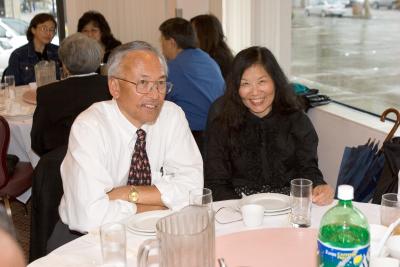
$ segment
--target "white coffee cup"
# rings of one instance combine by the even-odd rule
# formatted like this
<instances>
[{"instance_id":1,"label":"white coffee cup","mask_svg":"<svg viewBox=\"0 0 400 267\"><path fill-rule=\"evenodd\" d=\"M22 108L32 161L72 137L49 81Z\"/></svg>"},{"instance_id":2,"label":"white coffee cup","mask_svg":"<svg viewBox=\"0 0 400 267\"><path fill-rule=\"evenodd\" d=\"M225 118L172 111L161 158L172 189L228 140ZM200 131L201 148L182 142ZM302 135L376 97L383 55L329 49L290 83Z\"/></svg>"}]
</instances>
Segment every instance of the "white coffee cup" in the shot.
<instances>
[{"instance_id":1,"label":"white coffee cup","mask_svg":"<svg viewBox=\"0 0 400 267\"><path fill-rule=\"evenodd\" d=\"M255 227L260 225L263 223L264 213L264 207L260 205L256 204L246 204L248 205L243 205L241 208L241 212L244 224L249 227Z\"/></svg>"},{"instance_id":2,"label":"white coffee cup","mask_svg":"<svg viewBox=\"0 0 400 267\"><path fill-rule=\"evenodd\" d=\"M372 257L370 261L370 267L399 267L399 260L397 259L386 257Z\"/></svg>"}]
</instances>

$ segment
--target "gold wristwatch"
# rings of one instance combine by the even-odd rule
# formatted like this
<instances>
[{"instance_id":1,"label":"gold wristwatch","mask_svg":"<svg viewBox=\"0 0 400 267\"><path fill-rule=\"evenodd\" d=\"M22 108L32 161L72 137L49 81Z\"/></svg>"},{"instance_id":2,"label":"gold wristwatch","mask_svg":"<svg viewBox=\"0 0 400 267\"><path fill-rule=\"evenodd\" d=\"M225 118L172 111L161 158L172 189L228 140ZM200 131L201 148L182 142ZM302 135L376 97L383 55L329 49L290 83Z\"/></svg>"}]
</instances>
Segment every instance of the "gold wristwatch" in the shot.
<instances>
[{"instance_id":1,"label":"gold wristwatch","mask_svg":"<svg viewBox=\"0 0 400 267\"><path fill-rule=\"evenodd\" d=\"M128 198L129 202L133 203L137 203L139 199L139 193L136 189L135 186L131 186L131 188L128 194Z\"/></svg>"}]
</instances>

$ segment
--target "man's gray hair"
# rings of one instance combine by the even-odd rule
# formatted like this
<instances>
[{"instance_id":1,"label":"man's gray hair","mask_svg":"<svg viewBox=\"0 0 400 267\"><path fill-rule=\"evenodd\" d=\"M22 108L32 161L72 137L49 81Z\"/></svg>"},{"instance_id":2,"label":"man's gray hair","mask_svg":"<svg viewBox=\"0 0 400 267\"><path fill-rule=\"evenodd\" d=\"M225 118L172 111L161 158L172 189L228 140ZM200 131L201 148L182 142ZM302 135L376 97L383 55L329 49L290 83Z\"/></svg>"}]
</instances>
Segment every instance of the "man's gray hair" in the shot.
<instances>
[{"instance_id":1,"label":"man's gray hair","mask_svg":"<svg viewBox=\"0 0 400 267\"><path fill-rule=\"evenodd\" d=\"M103 50L100 45L96 40L92 39L81 33L76 33L69 36L61 42L59 49L59 58L63 64L72 75L81 74L85 74L89 73L94 72L98 69L102 60L103 54Z\"/></svg>"},{"instance_id":2,"label":"man's gray hair","mask_svg":"<svg viewBox=\"0 0 400 267\"><path fill-rule=\"evenodd\" d=\"M168 69L166 61L163 55L154 47L148 43L144 41L134 41L119 46L113 50L108 60L107 66L108 70L108 77L119 75L121 71L120 66L121 68L121 62L125 55L133 51L148 51L154 53L158 57L161 64L164 70L165 75L168 76Z\"/></svg>"}]
</instances>

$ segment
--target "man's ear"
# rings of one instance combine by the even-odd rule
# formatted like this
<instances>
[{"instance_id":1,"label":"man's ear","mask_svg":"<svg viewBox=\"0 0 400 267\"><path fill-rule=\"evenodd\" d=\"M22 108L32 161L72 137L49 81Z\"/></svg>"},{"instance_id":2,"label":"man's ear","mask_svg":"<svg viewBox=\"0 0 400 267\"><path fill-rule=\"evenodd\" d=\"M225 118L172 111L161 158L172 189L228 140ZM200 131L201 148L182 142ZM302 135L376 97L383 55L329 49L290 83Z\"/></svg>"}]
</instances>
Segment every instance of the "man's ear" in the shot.
<instances>
[{"instance_id":1,"label":"man's ear","mask_svg":"<svg viewBox=\"0 0 400 267\"><path fill-rule=\"evenodd\" d=\"M168 41L170 42L170 46L174 48L174 49L178 49L178 46L175 40L176 39L170 38Z\"/></svg>"},{"instance_id":2,"label":"man's ear","mask_svg":"<svg viewBox=\"0 0 400 267\"><path fill-rule=\"evenodd\" d=\"M112 95L114 99L118 99L120 95L120 89L119 84L117 80L113 78L109 78L108 81L108 85L111 96Z\"/></svg>"}]
</instances>

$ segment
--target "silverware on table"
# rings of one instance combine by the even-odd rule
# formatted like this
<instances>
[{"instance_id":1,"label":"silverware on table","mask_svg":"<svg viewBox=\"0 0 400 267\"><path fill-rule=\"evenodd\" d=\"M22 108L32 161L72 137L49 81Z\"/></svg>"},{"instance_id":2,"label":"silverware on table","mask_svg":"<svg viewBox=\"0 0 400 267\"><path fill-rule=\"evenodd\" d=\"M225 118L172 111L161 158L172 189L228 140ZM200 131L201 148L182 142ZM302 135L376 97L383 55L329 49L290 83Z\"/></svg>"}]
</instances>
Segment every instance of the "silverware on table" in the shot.
<instances>
[{"instance_id":1,"label":"silverware on table","mask_svg":"<svg viewBox=\"0 0 400 267\"><path fill-rule=\"evenodd\" d=\"M224 258L218 258L218 262L220 267L227 267L227 266L225 262Z\"/></svg>"}]
</instances>

